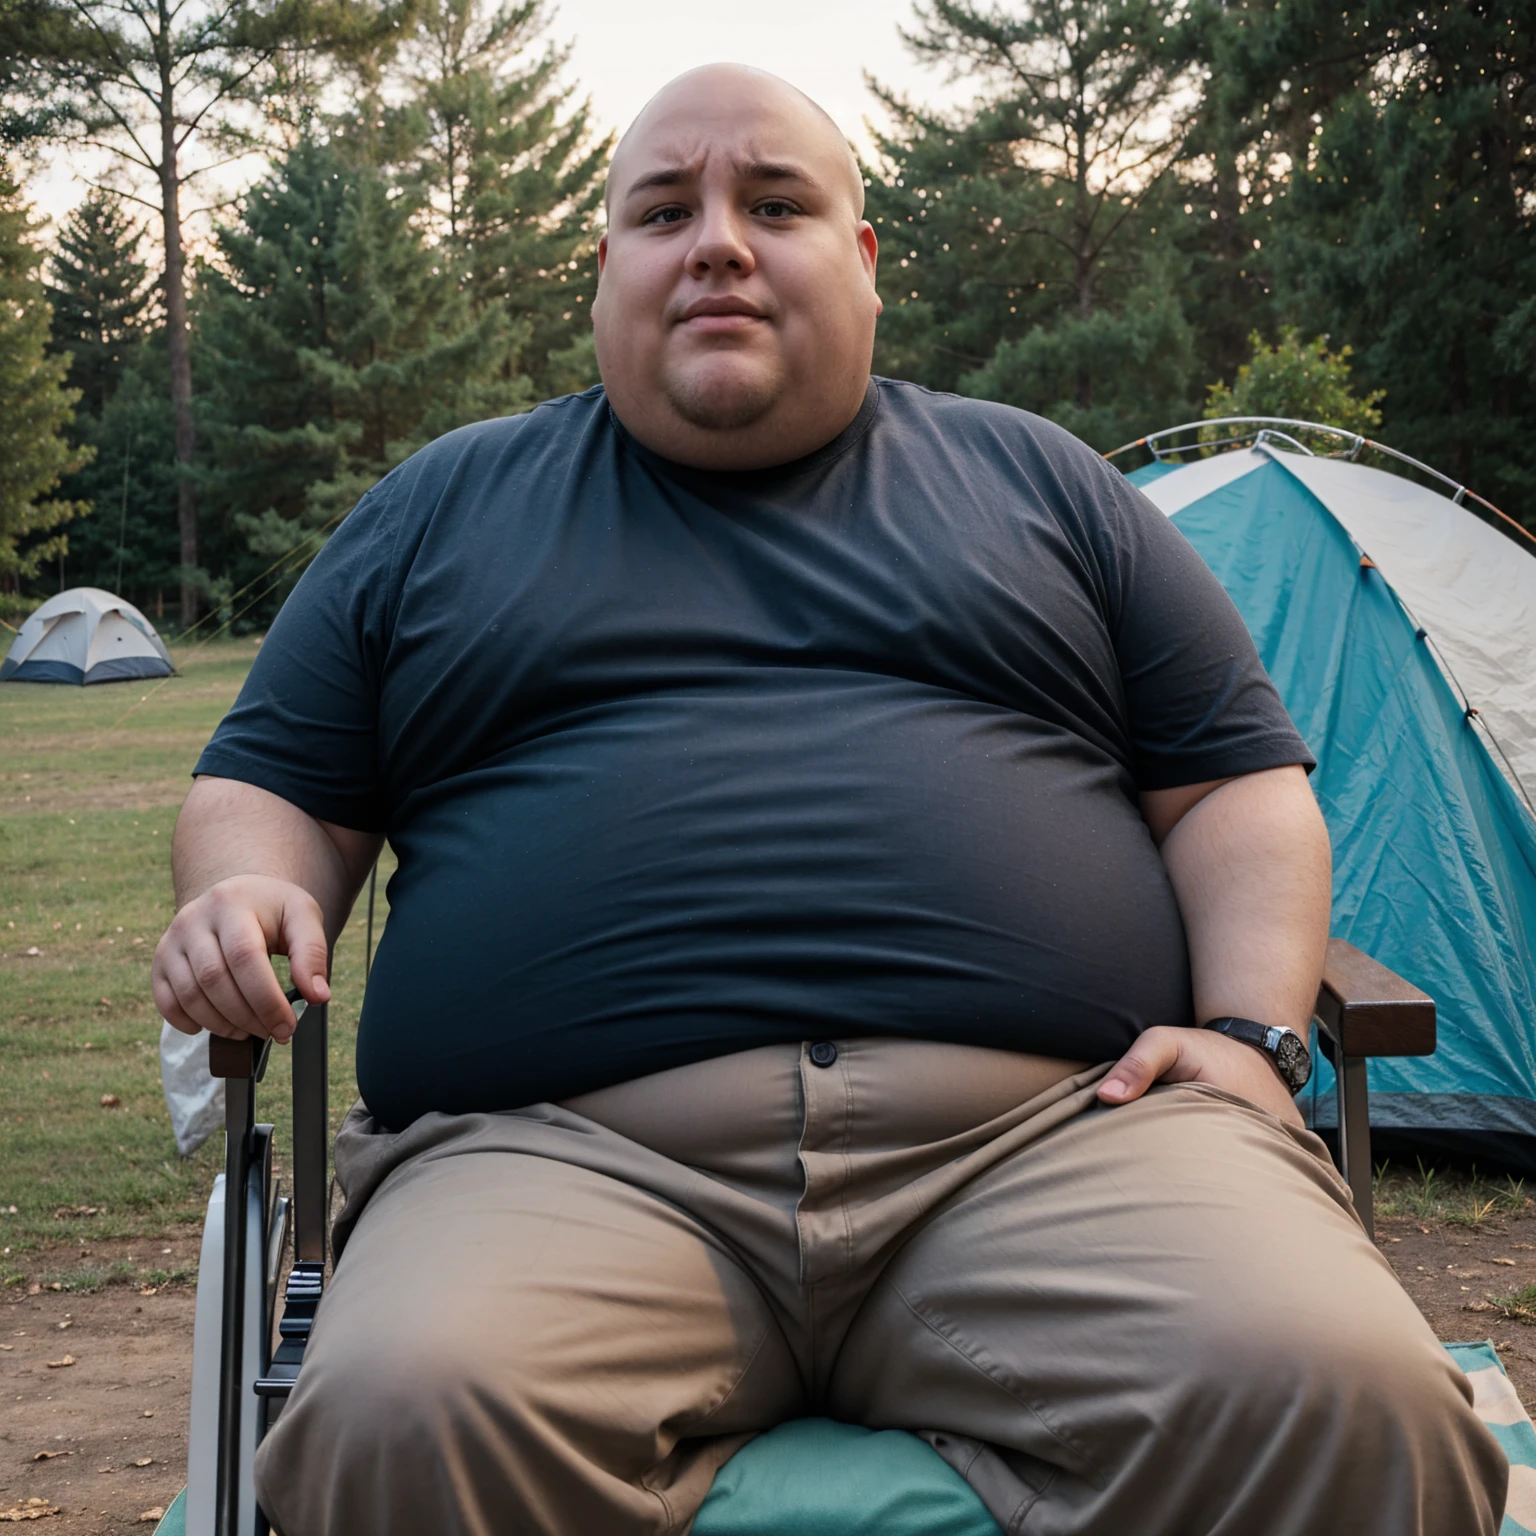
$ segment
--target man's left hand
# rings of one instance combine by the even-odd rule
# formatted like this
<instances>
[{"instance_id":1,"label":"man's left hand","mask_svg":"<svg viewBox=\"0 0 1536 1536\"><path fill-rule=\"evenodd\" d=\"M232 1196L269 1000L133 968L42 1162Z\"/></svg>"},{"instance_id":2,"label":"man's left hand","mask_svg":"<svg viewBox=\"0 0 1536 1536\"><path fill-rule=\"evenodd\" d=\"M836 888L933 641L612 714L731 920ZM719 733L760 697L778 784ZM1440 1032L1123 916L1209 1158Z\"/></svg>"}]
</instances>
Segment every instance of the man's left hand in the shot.
<instances>
[{"instance_id":1,"label":"man's left hand","mask_svg":"<svg viewBox=\"0 0 1536 1536\"><path fill-rule=\"evenodd\" d=\"M1296 1105L1274 1066L1260 1050L1220 1034L1213 1034L1202 1029L1159 1026L1145 1031L1099 1085L1098 1098L1108 1105L1120 1105L1141 1097L1154 1082L1202 1082L1232 1093L1298 1127L1304 1124Z\"/></svg>"}]
</instances>

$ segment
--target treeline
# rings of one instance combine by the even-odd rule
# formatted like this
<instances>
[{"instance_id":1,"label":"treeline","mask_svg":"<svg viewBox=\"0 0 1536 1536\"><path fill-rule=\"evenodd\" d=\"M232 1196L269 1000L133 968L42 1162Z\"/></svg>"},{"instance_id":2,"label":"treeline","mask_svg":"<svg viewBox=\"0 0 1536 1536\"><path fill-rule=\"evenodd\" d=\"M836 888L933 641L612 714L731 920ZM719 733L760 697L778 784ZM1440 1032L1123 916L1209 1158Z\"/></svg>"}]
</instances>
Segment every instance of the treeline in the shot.
<instances>
[{"instance_id":1,"label":"treeline","mask_svg":"<svg viewBox=\"0 0 1536 1536\"><path fill-rule=\"evenodd\" d=\"M111 586L169 615L169 604L263 623L326 532L388 468L441 431L596 382L589 327L603 173L612 144L593 130L535 0L494 9L481 0L244 0L157 27L165 12L93 1L0 0L1 83L10 140L106 142L139 167L133 198L94 190L41 246L14 181L0 188L0 431L13 447L0 472L0 584L37 595L63 581ZM965 86L966 105L939 112L872 82L872 116L886 126L865 179L882 250L877 370L1042 411L1104 450L1183 419L1256 411L1325 420L1374 435L1446 471L1536 527L1536 8L1461 4L1095 0L926 0L907 35L914 54ZM185 262L187 151L195 132L231 153L264 150L269 168ZM155 72L168 44L186 56L180 84Z\"/></svg>"}]
</instances>

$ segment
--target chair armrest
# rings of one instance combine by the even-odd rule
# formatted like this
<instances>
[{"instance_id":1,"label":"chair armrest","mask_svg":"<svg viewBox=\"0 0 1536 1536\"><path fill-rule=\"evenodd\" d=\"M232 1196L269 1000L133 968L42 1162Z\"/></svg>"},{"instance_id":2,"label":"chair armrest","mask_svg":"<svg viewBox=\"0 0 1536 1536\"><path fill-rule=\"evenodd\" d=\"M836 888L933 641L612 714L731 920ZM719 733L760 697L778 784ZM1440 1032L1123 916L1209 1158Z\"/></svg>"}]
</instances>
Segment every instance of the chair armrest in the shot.
<instances>
[{"instance_id":1,"label":"chair armrest","mask_svg":"<svg viewBox=\"0 0 1536 1536\"><path fill-rule=\"evenodd\" d=\"M252 1078L259 1082L264 1075L271 1044L271 1040L252 1037L237 1041L226 1037L211 1035L209 1041L209 1070L212 1077L222 1079L239 1079Z\"/></svg>"},{"instance_id":2,"label":"chair armrest","mask_svg":"<svg viewBox=\"0 0 1536 1536\"><path fill-rule=\"evenodd\" d=\"M1436 1008L1432 998L1344 940L1330 937L1316 1007L1317 1021L1345 1057L1423 1056L1433 1054L1436 1042Z\"/></svg>"}]
</instances>

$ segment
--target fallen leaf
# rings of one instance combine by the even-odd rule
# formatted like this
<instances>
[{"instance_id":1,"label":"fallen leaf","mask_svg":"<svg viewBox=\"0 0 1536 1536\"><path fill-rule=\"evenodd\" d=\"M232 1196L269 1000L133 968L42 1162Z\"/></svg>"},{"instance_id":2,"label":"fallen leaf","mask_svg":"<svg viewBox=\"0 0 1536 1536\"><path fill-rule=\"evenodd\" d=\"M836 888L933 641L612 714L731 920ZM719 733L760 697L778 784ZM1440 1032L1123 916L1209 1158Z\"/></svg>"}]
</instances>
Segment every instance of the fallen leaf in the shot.
<instances>
[{"instance_id":1,"label":"fallen leaf","mask_svg":"<svg viewBox=\"0 0 1536 1536\"><path fill-rule=\"evenodd\" d=\"M14 1345L0 1345L0 1351L10 1352L14 1349Z\"/></svg>"},{"instance_id":2,"label":"fallen leaf","mask_svg":"<svg viewBox=\"0 0 1536 1536\"><path fill-rule=\"evenodd\" d=\"M1493 1303L1483 1300L1477 1300L1464 1304L1461 1310L1476 1313L1498 1310Z\"/></svg>"},{"instance_id":3,"label":"fallen leaf","mask_svg":"<svg viewBox=\"0 0 1536 1536\"><path fill-rule=\"evenodd\" d=\"M1492 1264L1513 1267L1515 1263L1514 1259L1500 1257L1491 1259Z\"/></svg>"},{"instance_id":4,"label":"fallen leaf","mask_svg":"<svg viewBox=\"0 0 1536 1536\"><path fill-rule=\"evenodd\" d=\"M103 997L98 1000L100 1006L109 1008L112 1007L112 1000L106 997ZM85 1048L91 1048L91 1042L87 1042Z\"/></svg>"},{"instance_id":5,"label":"fallen leaf","mask_svg":"<svg viewBox=\"0 0 1536 1536\"><path fill-rule=\"evenodd\" d=\"M0 1522L17 1522L34 1520L61 1513L60 1507L47 1504L45 1500L33 1497L28 1499L24 1505L14 1506L6 1511L0 1511Z\"/></svg>"},{"instance_id":6,"label":"fallen leaf","mask_svg":"<svg viewBox=\"0 0 1536 1536\"><path fill-rule=\"evenodd\" d=\"M67 1354L59 1360L45 1362L49 1368L62 1368L71 1366L75 1363L74 1359L71 1355Z\"/></svg>"},{"instance_id":7,"label":"fallen leaf","mask_svg":"<svg viewBox=\"0 0 1536 1536\"><path fill-rule=\"evenodd\" d=\"M112 1474L116 1469L110 1467L97 1468L98 1474Z\"/></svg>"},{"instance_id":8,"label":"fallen leaf","mask_svg":"<svg viewBox=\"0 0 1536 1536\"><path fill-rule=\"evenodd\" d=\"M71 1216L93 1216L101 1212L103 1208L87 1205L78 1205L74 1206L62 1206L55 1209L54 1219L61 1220Z\"/></svg>"},{"instance_id":9,"label":"fallen leaf","mask_svg":"<svg viewBox=\"0 0 1536 1536\"><path fill-rule=\"evenodd\" d=\"M120 1106L121 1100L116 1094L107 1093L102 1095L99 1101L100 1107L107 1108L116 1108Z\"/></svg>"},{"instance_id":10,"label":"fallen leaf","mask_svg":"<svg viewBox=\"0 0 1536 1536\"><path fill-rule=\"evenodd\" d=\"M151 1296L157 1294L159 1287L152 1285L144 1285L139 1290L140 1296Z\"/></svg>"},{"instance_id":11,"label":"fallen leaf","mask_svg":"<svg viewBox=\"0 0 1536 1536\"><path fill-rule=\"evenodd\" d=\"M143 1410L142 1417L149 1418L154 1416L154 1410Z\"/></svg>"},{"instance_id":12,"label":"fallen leaf","mask_svg":"<svg viewBox=\"0 0 1536 1536\"><path fill-rule=\"evenodd\" d=\"M1525 1243L1514 1243L1510 1246L1517 1250L1531 1251L1536 1249L1536 1245ZM14 1211L14 1207L11 1209Z\"/></svg>"},{"instance_id":13,"label":"fallen leaf","mask_svg":"<svg viewBox=\"0 0 1536 1536\"><path fill-rule=\"evenodd\" d=\"M31 1458L35 1463L73 1454L73 1450L40 1450Z\"/></svg>"},{"instance_id":14,"label":"fallen leaf","mask_svg":"<svg viewBox=\"0 0 1536 1536\"><path fill-rule=\"evenodd\" d=\"M134 1460L133 1465L140 1468L150 1466L153 1462L153 1457L145 1457Z\"/></svg>"},{"instance_id":15,"label":"fallen leaf","mask_svg":"<svg viewBox=\"0 0 1536 1536\"><path fill-rule=\"evenodd\" d=\"M28 1287L27 1295L31 1296L40 1295L42 1288L40 1283L35 1282Z\"/></svg>"},{"instance_id":16,"label":"fallen leaf","mask_svg":"<svg viewBox=\"0 0 1536 1536\"><path fill-rule=\"evenodd\" d=\"M42 952L37 946L31 946L24 952L26 956L33 957L40 956ZM14 1517L18 1519L23 1517Z\"/></svg>"},{"instance_id":17,"label":"fallen leaf","mask_svg":"<svg viewBox=\"0 0 1536 1536\"><path fill-rule=\"evenodd\" d=\"M1431 1230L1428 1226L1421 1223L1416 1223L1417 1230L1421 1233L1428 1234Z\"/></svg>"},{"instance_id":18,"label":"fallen leaf","mask_svg":"<svg viewBox=\"0 0 1536 1536\"><path fill-rule=\"evenodd\" d=\"M163 1519L165 1513L164 1508L157 1506L141 1513L138 1519L140 1523L148 1523L157 1522Z\"/></svg>"},{"instance_id":19,"label":"fallen leaf","mask_svg":"<svg viewBox=\"0 0 1536 1536\"><path fill-rule=\"evenodd\" d=\"M61 1331L69 1328L73 1326L72 1320L67 1319L57 1323L56 1328Z\"/></svg>"}]
</instances>

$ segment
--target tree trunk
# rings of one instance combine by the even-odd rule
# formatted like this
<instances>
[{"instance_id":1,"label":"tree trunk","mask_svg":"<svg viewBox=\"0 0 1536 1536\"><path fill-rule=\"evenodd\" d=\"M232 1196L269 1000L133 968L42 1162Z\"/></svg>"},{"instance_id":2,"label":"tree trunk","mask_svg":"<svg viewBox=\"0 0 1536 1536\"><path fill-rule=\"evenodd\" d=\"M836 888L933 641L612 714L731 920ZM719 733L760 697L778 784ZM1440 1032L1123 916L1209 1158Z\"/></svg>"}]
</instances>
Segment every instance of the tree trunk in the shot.
<instances>
[{"instance_id":1,"label":"tree trunk","mask_svg":"<svg viewBox=\"0 0 1536 1536\"><path fill-rule=\"evenodd\" d=\"M178 158L173 94L174 84L168 55L162 59L160 108L161 130L160 178L165 259L164 282L167 339L178 480L177 493L180 564L185 568L180 588L181 624L184 631L196 622L199 594L186 573L198 565L197 501L192 472L195 445L189 336L182 233L180 222ZM161 40L168 40L168 26L162 29Z\"/></svg>"},{"instance_id":2,"label":"tree trunk","mask_svg":"<svg viewBox=\"0 0 1536 1536\"><path fill-rule=\"evenodd\" d=\"M1078 317L1086 322L1095 311L1095 259L1092 240L1093 212L1088 184L1088 155L1086 127L1086 83L1080 83L1078 94L1080 113L1076 129L1075 199L1074 218L1074 272ZM1094 402L1094 378L1085 363L1079 369L1076 384L1077 404L1084 410L1092 409Z\"/></svg>"}]
</instances>

